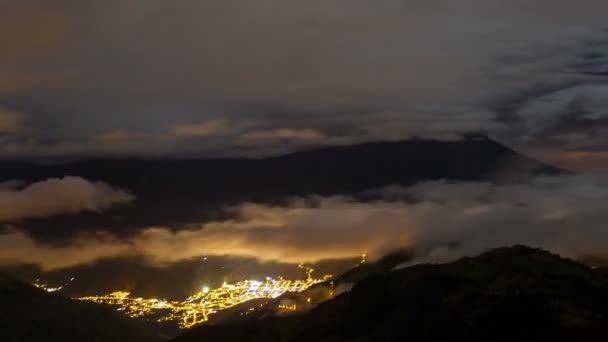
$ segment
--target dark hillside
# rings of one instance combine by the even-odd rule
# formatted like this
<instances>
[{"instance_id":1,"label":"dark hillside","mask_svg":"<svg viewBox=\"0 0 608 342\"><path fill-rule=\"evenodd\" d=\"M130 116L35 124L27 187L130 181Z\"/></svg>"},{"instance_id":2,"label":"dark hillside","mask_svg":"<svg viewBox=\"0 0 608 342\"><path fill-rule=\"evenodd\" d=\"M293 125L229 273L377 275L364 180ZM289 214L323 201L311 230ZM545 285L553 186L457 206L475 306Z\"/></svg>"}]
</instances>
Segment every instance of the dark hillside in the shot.
<instances>
[{"instance_id":1,"label":"dark hillside","mask_svg":"<svg viewBox=\"0 0 608 342\"><path fill-rule=\"evenodd\" d=\"M327 302L305 315L244 322L240 324L211 326L194 329L174 341L179 342L210 341L361 341L438 341L442 340L461 341L606 341L608 337L608 277L585 266L543 251L522 247L496 249L475 258L467 258L445 265L421 265L366 278L355 286L352 291Z\"/></svg>"}]
</instances>

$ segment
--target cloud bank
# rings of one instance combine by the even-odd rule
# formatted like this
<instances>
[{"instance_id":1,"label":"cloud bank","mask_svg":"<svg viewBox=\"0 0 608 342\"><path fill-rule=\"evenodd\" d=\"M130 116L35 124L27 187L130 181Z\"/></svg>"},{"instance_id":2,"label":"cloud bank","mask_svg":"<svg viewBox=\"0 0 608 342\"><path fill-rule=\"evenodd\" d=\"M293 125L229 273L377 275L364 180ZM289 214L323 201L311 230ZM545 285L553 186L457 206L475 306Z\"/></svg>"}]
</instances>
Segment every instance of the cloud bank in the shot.
<instances>
[{"instance_id":1,"label":"cloud bank","mask_svg":"<svg viewBox=\"0 0 608 342\"><path fill-rule=\"evenodd\" d=\"M128 203L134 200L133 196L123 190L112 187L102 182L91 182L79 177L66 177L62 178L53 178L27 185L23 188L19 188L20 184L18 181L11 181L0 184L0 222L15 222L23 219L48 217L65 214L73 214L83 211L103 211L114 205Z\"/></svg>"},{"instance_id":2,"label":"cloud bank","mask_svg":"<svg viewBox=\"0 0 608 342\"><path fill-rule=\"evenodd\" d=\"M142 257L153 265L163 266L201 256L224 255L254 257L261 261L312 262L327 259L357 257L366 251L374 259L396 248L411 248L416 254L415 262L446 261L460 256L477 254L489 248L518 244L545 248L568 257L608 257L605 204L608 199L608 178L587 176L540 177L529 184L511 185L494 185L487 183L456 183L436 182L422 183L409 188L391 187L379 190L385 200L364 203L341 197L295 199L289 206L279 207L245 204L234 209L235 218L231 220L205 223L183 231L160 227L146 229L129 239L121 239L107 234L84 236L59 246L46 245L35 242L15 228L4 233L1 240L4 246L0 250L0 263L36 263L46 270L65 268L110 257Z\"/></svg>"},{"instance_id":3,"label":"cloud bank","mask_svg":"<svg viewBox=\"0 0 608 342\"><path fill-rule=\"evenodd\" d=\"M0 58L0 103L7 111L25 113L31 119L15 139L0 139L0 158L29 156L33 158L102 155L206 155L235 153L252 154L263 148L272 151L311 145L405 138L415 135L441 136L482 129L505 141L561 162L560 154L549 155L547 151L607 149L605 100L607 91L608 39L605 20L608 4L601 0L513 0L404 0L311 0L307 1L263 0L220 0L167 2L162 0L107 0L94 5L66 0L57 0L51 7L46 0L5 1L0 6L0 41L6 52ZM4 129L14 131L15 124L9 122Z\"/></svg>"}]
</instances>

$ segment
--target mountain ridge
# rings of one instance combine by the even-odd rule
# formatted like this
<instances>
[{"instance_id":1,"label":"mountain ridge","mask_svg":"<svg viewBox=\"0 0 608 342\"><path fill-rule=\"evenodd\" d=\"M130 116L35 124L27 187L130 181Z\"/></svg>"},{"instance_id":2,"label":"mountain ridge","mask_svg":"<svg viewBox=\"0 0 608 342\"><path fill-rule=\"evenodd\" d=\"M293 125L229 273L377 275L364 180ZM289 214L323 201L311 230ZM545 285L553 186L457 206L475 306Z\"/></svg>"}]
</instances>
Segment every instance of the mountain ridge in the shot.
<instances>
[{"instance_id":1,"label":"mountain ridge","mask_svg":"<svg viewBox=\"0 0 608 342\"><path fill-rule=\"evenodd\" d=\"M156 342L164 340L154 332L150 332L148 328L136 321L130 319L122 314L97 304L81 302L69 299L57 294L49 293L6 275L0 273L0 331L0 340L6 342L40 341L75 342L87 341L104 342L128 341L133 342Z\"/></svg>"},{"instance_id":2,"label":"mountain ridge","mask_svg":"<svg viewBox=\"0 0 608 342\"><path fill-rule=\"evenodd\" d=\"M377 266L346 277L357 282L351 290L343 292L302 314L278 316L265 316L248 320L226 321L219 324L195 327L170 341L173 342L204 342L259 341L294 342L306 341L335 342L400 341L406 339L421 341L434 341L445 339L476 341L600 341L608 339L608 274L604 269L591 267L546 251L518 245L490 250L476 257L466 257L446 264L420 264L401 269L388 266L403 258L407 258L407 253L391 256ZM107 341L152 342L162 340L158 331L97 304L79 302L45 292L30 285L0 274L0 304L4 309L0 314L0 340L9 342L40 340L63 342L70 341Z\"/></svg>"},{"instance_id":3,"label":"mountain ridge","mask_svg":"<svg viewBox=\"0 0 608 342\"><path fill-rule=\"evenodd\" d=\"M307 314L249 321L239 323L195 328L176 338L174 342L217 341L228 342L241 340L289 342L304 341L398 341L409 339L420 341L436 341L444 339L475 341L572 341L602 341L608 337L605 326L608 321L608 277L586 266L545 251L522 246L491 250L475 258L463 258L454 262L440 265L423 264L386 273L373 275L361 281L349 292L323 303Z\"/></svg>"},{"instance_id":4,"label":"mountain ridge","mask_svg":"<svg viewBox=\"0 0 608 342\"><path fill-rule=\"evenodd\" d=\"M92 230L114 227L117 234L125 234L146 226L164 226L179 227L215 219L225 219L229 215L224 208L246 202L269 204L284 204L288 198L302 196L360 195L364 191L394 184L405 186L428 180L520 182L540 174L558 174L564 171L520 154L490 139L476 137L457 141L413 140L394 142L379 142L302 151L281 156L259 159L136 160L111 160L81 161L64 164L0 163L0 182L17 179L22 180L27 184L51 178L70 176L82 177L90 181L99 181L128 190L135 195L136 200L129 205L116 207L104 213L88 212L42 219L33 219L22 222L22 227L35 237L51 239L61 234L68 227L88 227ZM51 236L47 231L55 231Z\"/></svg>"}]
</instances>

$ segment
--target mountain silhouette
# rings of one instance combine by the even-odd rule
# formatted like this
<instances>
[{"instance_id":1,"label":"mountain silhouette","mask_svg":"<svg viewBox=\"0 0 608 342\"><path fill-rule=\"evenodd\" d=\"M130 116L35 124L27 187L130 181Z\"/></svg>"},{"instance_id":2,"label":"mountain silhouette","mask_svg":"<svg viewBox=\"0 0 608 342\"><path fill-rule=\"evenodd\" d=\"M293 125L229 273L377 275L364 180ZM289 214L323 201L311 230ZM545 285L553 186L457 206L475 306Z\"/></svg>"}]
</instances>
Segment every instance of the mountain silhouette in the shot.
<instances>
[{"instance_id":1,"label":"mountain silhouette","mask_svg":"<svg viewBox=\"0 0 608 342\"><path fill-rule=\"evenodd\" d=\"M60 342L80 342L84 341L99 342L115 342L119 341L140 342L146 342L163 341L146 326L111 309L92 303L75 301L56 294L52 294L0 273L0 328L0 341L9 342L41 341Z\"/></svg>"},{"instance_id":2,"label":"mountain silhouette","mask_svg":"<svg viewBox=\"0 0 608 342\"><path fill-rule=\"evenodd\" d=\"M178 226L226 217L225 207L245 202L279 204L294 196L347 194L357 196L368 190L394 184L407 186L421 181L444 179L448 180L510 182L524 181L537 174L555 174L563 171L517 153L501 144L481 136L469 136L459 141L411 140L396 142L369 143L351 146L331 147L260 159L235 158L227 159L165 160L137 160L133 159L80 161L67 163L43 164L19 162L0 162L0 181L19 179L29 183L55 177L78 176L91 181L101 181L131 191L137 198L132 204L114 208L105 213L87 212L76 215L66 215L50 218L28 220L20 224L32 234L49 238L62 238L61 233L71 233L69 227L87 227L91 229L114 229L117 233L125 234L144 226Z\"/></svg>"},{"instance_id":3,"label":"mountain silhouette","mask_svg":"<svg viewBox=\"0 0 608 342\"><path fill-rule=\"evenodd\" d=\"M309 341L439 341L605 341L608 337L608 279L605 274L578 263L544 251L521 246L493 250L474 258L465 258L444 265L419 265L373 275L362 280L350 291L320 305L307 314L252 320L242 322L197 327L177 338L174 342L196 342L267 341L286 342Z\"/></svg>"}]
</instances>

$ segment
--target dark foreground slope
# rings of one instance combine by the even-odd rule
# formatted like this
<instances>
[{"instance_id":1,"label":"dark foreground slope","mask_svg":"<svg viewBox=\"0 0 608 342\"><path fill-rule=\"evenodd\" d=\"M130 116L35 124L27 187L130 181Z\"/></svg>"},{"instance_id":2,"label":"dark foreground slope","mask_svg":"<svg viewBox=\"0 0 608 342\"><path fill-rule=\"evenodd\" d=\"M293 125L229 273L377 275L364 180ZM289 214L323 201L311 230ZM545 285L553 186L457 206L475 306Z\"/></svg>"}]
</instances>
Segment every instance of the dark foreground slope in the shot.
<instances>
[{"instance_id":1,"label":"dark foreground slope","mask_svg":"<svg viewBox=\"0 0 608 342\"><path fill-rule=\"evenodd\" d=\"M403 249L393 251L377 261L361 263L336 278L315 285L302 292L292 293L286 293L278 298L268 299L262 299L245 302L229 309L211 315L205 325L212 325L250 321L265 318L281 316L288 314L299 314L308 312L337 293L348 291L357 283L363 279L376 275L389 272L400 264L411 261L413 254L410 250ZM295 309L286 312L281 309L281 304L295 305Z\"/></svg>"},{"instance_id":2,"label":"dark foreground slope","mask_svg":"<svg viewBox=\"0 0 608 342\"><path fill-rule=\"evenodd\" d=\"M0 274L0 341L7 342L27 342L31 341L68 342L144 342L159 341L160 339L150 332L145 330L139 323L109 309L95 304L74 301L61 296L47 293L30 285Z\"/></svg>"},{"instance_id":3,"label":"dark foreground slope","mask_svg":"<svg viewBox=\"0 0 608 342\"><path fill-rule=\"evenodd\" d=\"M476 258L466 258L446 265L420 265L397 271L373 276L362 281L350 292L327 302L305 315L244 322L239 324L199 327L177 338L174 342L287 341L479 341L608 341L608 277L582 265L545 252L524 247L495 249Z\"/></svg>"},{"instance_id":4,"label":"dark foreground slope","mask_svg":"<svg viewBox=\"0 0 608 342\"><path fill-rule=\"evenodd\" d=\"M58 164L0 163L0 180L19 179L29 183L53 177L80 176L92 181L103 181L130 191L138 198L133 204L113 209L105 214L91 213L24 222L22 226L37 234L58 230L50 227L51 225L62 231L67 227L115 228L118 232L129 232L129 227L150 226L177 226L217 217L225 206L247 201L262 203L276 203L293 196L347 194L357 194L363 191L393 184L410 185L420 181L441 179L477 181L481 180L504 181L516 181L541 173L555 173L559 170L519 154L504 146L486 138L470 138L460 141L414 140L327 148L262 159L235 158L231 159L167 160L100 160Z\"/></svg>"}]
</instances>

